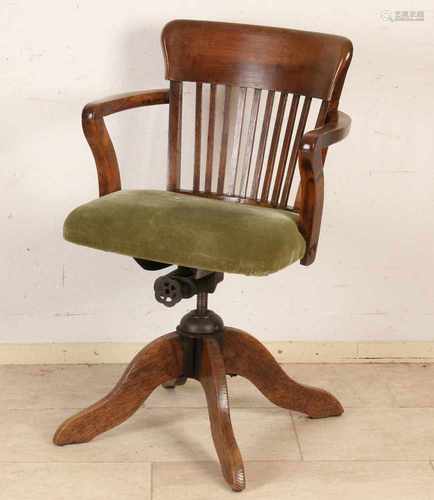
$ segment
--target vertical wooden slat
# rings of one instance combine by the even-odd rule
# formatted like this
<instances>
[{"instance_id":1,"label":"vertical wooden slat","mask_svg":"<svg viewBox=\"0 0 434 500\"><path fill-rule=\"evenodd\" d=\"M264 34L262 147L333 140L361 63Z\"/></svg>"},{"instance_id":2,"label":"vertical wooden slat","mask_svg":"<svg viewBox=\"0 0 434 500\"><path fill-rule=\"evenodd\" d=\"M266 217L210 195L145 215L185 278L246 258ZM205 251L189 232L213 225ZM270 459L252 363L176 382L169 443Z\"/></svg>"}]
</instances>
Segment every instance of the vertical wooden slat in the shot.
<instances>
[{"instance_id":1,"label":"vertical wooden slat","mask_svg":"<svg viewBox=\"0 0 434 500\"><path fill-rule=\"evenodd\" d=\"M279 102L273 133L272 139L269 152L267 166L262 189L261 202L267 202L272 179L275 162L280 135L287 99L288 93L283 91L280 96Z\"/></svg>"},{"instance_id":2,"label":"vertical wooden slat","mask_svg":"<svg viewBox=\"0 0 434 500\"><path fill-rule=\"evenodd\" d=\"M216 102L216 92L217 88L216 84L210 84L210 93L209 116L208 126L207 147L206 172L205 177L205 192L211 192L212 186L213 161L214 149L215 116Z\"/></svg>"},{"instance_id":3,"label":"vertical wooden slat","mask_svg":"<svg viewBox=\"0 0 434 500\"><path fill-rule=\"evenodd\" d=\"M298 95L293 95L290 109L283 143L274 185L272 197L272 203L275 207L277 205L280 193L287 160L294 127L300 96Z\"/></svg>"},{"instance_id":4,"label":"vertical wooden slat","mask_svg":"<svg viewBox=\"0 0 434 500\"><path fill-rule=\"evenodd\" d=\"M323 101L322 101L318 116L316 121L315 128L319 127L325 124L326 122L327 114L329 110L330 102L325 100ZM325 160L327 152L327 148L322 149L322 160L324 164Z\"/></svg>"},{"instance_id":5,"label":"vertical wooden slat","mask_svg":"<svg viewBox=\"0 0 434 500\"><path fill-rule=\"evenodd\" d=\"M179 189L180 185L181 161L181 141L182 119L182 82L170 81L170 88L169 115L169 137L168 160L168 182L167 186L168 190L174 190Z\"/></svg>"},{"instance_id":6,"label":"vertical wooden slat","mask_svg":"<svg viewBox=\"0 0 434 500\"><path fill-rule=\"evenodd\" d=\"M234 169L233 184L231 194L234 195L236 190L237 181L239 168L240 157L240 153L245 112L245 107L247 91L247 88L241 87L239 91L234 131L234 141L232 151L232 156L230 164L235 165Z\"/></svg>"},{"instance_id":7,"label":"vertical wooden slat","mask_svg":"<svg viewBox=\"0 0 434 500\"><path fill-rule=\"evenodd\" d=\"M323 100L321 104L317 119L315 124L315 128L322 126L325 122L325 120L327 113L329 102L325 100Z\"/></svg>"},{"instance_id":8,"label":"vertical wooden slat","mask_svg":"<svg viewBox=\"0 0 434 500\"><path fill-rule=\"evenodd\" d=\"M311 102L311 98L305 97L296 134L293 145L286 175L285 182L279 206L282 208L286 207L288 203L289 195L295 170L300 142L304 131L307 119L309 112Z\"/></svg>"},{"instance_id":9,"label":"vertical wooden slat","mask_svg":"<svg viewBox=\"0 0 434 500\"><path fill-rule=\"evenodd\" d=\"M270 122L273 106L275 91L269 90L267 97L266 105L264 113L264 117L260 140L257 155L256 163L252 185L251 190L251 198L256 199L257 197L261 174L269 128Z\"/></svg>"},{"instance_id":10,"label":"vertical wooden slat","mask_svg":"<svg viewBox=\"0 0 434 500\"><path fill-rule=\"evenodd\" d=\"M225 95L223 115L223 125L221 141L220 156L219 168L218 177L217 194L223 194L226 171L226 167L228 146L230 115L230 104L232 92L232 86L225 86Z\"/></svg>"},{"instance_id":11,"label":"vertical wooden slat","mask_svg":"<svg viewBox=\"0 0 434 500\"><path fill-rule=\"evenodd\" d=\"M251 109L250 118L245 147L243 164L242 169L240 185L240 195L242 195L242 190L244 185L244 196L245 198L248 185L248 181L250 172L250 168L253 151L257 122L258 113L259 109L261 93L261 89L255 89L254 92Z\"/></svg>"},{"instance_id":12,"label":"vertical wooden slat","mask_svg":"<svg viewBox=\"0 0 434 500\"><path fill-rule=\"evenodd\" d=\"M201 140L202 118L202 83L196 83L196 90L195 113L195 141L194 164L193 191L194 192L198 192L200 189L200 177L201 155Z\"/></svg>"}]
</instances>

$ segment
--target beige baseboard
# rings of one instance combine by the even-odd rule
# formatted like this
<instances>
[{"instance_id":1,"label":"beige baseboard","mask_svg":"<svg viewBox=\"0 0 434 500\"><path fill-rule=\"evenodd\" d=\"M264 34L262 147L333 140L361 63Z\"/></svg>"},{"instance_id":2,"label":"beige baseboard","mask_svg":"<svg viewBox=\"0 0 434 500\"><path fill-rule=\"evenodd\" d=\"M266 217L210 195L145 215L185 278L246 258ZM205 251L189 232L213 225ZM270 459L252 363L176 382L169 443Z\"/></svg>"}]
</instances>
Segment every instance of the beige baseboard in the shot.
<instances>
[{"instance_id":1,"label":"beige baseboard","mask_svg":"<svg viewBox=\"0 0 434 500\"><path fill-rule=\"evenodd\" d=\"M285 341L281 342L270 342L264 343L280 363L306 363L310 362L327 363L354 363L417 362L429 363L434 362L434 342L298 342ZM143 344L133 343L52 343L20 344L0 343L0 365L9 364L87 364L128 363L138 351L143 348Z\"/></svg>"}]
</instances>

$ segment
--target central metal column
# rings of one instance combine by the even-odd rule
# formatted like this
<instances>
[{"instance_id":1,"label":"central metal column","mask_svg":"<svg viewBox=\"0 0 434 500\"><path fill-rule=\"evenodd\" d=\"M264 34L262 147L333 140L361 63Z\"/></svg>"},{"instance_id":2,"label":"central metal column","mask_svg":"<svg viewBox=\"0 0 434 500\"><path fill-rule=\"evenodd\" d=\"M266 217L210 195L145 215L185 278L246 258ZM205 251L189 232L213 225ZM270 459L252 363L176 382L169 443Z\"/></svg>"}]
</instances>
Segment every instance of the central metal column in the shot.
<instances>
[{"instance_id":1,"label":"central metal column","mask_svg":"<svg viewBox=\"0 0 434 500\"><path fill-rule=\"evenodd\" d=\"M176 330L182 344L184 357L184 371L183 376L194 378L198 378L200 370L200 363L202 351L202 344L204 336L214 336L221 346L223 339L223 329L224 327L222 319L215 313L208 309L208 292L201 292L197 294L197 305L195 310L191 311L184 316Z\"/></svg>"}]
</instances>

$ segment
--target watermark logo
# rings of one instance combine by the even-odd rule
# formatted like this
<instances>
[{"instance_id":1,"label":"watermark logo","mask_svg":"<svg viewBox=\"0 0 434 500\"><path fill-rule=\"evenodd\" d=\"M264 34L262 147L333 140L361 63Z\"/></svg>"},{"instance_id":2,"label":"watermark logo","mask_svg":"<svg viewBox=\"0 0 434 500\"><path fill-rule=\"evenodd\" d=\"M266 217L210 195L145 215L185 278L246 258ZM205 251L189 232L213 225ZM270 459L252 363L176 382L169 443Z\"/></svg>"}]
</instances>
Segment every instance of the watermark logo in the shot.
<instances>
[{"instance_id":1,"label":"watermark logo","mask_svg":"<svg viewBox=\"0 0 434 500\"><path fill-rule=\"evenodd\" d=\"M390 10L386 10L381 12L381 19L386 22L397 22L402 21L406 22L413 21L424 21L424 10L398 10L394 11Z\"/></svg>"}]
</instances>

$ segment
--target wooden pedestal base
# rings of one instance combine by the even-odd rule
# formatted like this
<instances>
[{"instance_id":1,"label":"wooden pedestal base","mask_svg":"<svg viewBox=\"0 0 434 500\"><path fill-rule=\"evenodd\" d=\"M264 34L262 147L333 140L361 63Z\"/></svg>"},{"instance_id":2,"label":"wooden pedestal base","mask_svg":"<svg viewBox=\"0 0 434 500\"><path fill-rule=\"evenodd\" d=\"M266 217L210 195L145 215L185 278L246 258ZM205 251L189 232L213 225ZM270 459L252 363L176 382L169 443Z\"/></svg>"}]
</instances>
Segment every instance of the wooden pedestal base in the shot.
<instances>
[{"instance_id":1,"label":"wooden pedestal base","mask_svg":"<svg viewBox=\"0 0 434 500\"><path fill-rule=\"evenodd\" d=\"M242 491L245 486L245 475L241 455L235 439L230 418L229 400L225 374L239 375L249 379L271 402L283 408L304 413L313 418L337 416L343 413L343 408L334 396L323 390L299 384L288 376L265 347L252 336L240 330L225 327L220 343L215 335L203 335L200 357L195 378L200 381L206 395L213 439L224 477L234 491ZM96 436L122 423L138 409L155 388L161 385L172 387L184 383L186 379L184 375L184 351L178 333L171 333L155 340L136 355L113 390L101 400L66 420L56 431L53 440L56 445L63 445L87 442Z\"/></svg>"}]
</instances>

